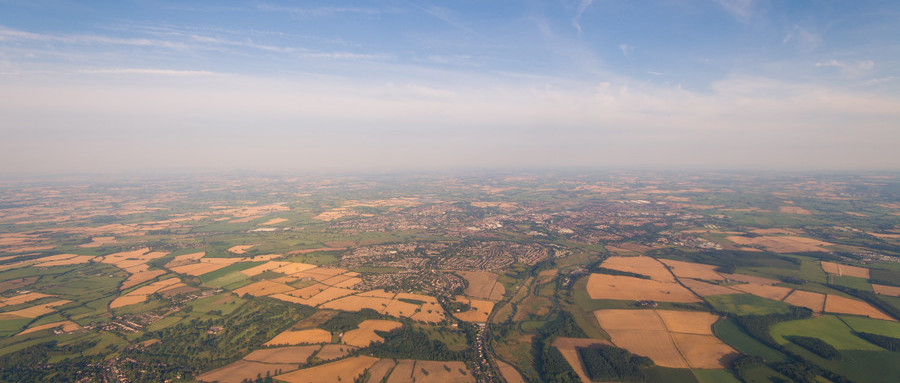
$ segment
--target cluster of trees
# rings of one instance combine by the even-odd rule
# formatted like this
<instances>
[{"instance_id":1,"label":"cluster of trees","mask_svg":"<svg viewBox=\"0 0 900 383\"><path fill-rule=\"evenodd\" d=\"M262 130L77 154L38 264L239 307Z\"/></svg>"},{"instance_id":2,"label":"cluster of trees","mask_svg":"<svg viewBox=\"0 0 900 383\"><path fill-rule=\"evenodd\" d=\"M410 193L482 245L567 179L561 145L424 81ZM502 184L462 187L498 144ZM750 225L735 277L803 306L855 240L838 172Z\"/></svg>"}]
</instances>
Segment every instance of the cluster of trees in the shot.
<instances>
[{"instance_id":1,"label":"cluster of trees","mask_svg":"<svg viewBox=\"0 0 900 383\"><path fill-rule=\"evenodd\" d=\"M30 346L16 352L9 353L0 357L0 381L7 382L67 382L87 379L92 381L102 376L103 370L100 364L103 360L103 355L84 356L80 354L95 346L98 341L86 341L60 347L55 340ZM49 359L54 356L68 356L63 361L49 365Z\"/></svg>"},{"instance_id":2,"label":"cluster of trees","mask_svg":"<svg viewBox=\"0 0 900 383\"><path fill-rule=\"evenodd\" d=\"M372 309L365 308L357 312L340 312L321 325L320 324L319 328L335 333L341 333L358 328L359 324L365 320L370 319L380 319L385 316Z\"/></svg>"},{"instance_id":3,"label":"cluster of trees","mask_svg":"<svg viewBox=\"0 0 900 383\"><path fill-rule=\"evenodd\" d=\"M160 381L180 376L187 376L222 366L236 360L288 328L294 323L312 314L315 310L305 306L290 304L267 298L254 298L227 316L205 320L192 319L157 331L147 332L139 340L160 339L160 342L142 349L131 349L123 352L123 358L129 358L142 368L129 369L123 373L130 379L136 381ZM214 326L222 327L221 331L216 333L209 330Z\"/></svg>"},{"instance_id":4,"label":"cluster of trees","mask_svg":"<svg viewBox=\"0 0 900 383\"><path fill-rule=\"evenodd\" d=\"M855 335L868 341L878 346L891 351L900 352L900 339L892 337L869 333L863 332L854 332Z\"/></svg>"},{"instance_id":5,"label":"cluster of trees","mask_svg":"<svg viewBox=\"0 0 900 383\"><path fill-rule=\"evenodd\" d=\"M413 329L409 326L405 326L388 332L375 331L386 340L381 343L370 347L368 353L373 356L381 358L392 358L401 359L413 356L418 359L441 361L468 361L475 360L475 351L469 348L459 351L452 351L441 341L429 338L426 333Z\"/></svg>"},{"instance_id":6,"label":"cluster of trees","mask_svg":"<svg viewBox=\"0 0 900 383\"><path fill-rule=\"evenodd\" d=\"M642 382L646 380L642 369L653 365L652 359L632 354L626 350L621 348L604 346L606 347L594 347L577 349L590 379L594 381L611 381L634 382Z\"/></svg>"},{"instance_id":7,"label":"cluster of trees","mask_svg":"<svg viewBox=\"0 0 900 383\"><path fill-rule=\"evenodd\" d=\"M803 307L791 306L791 312L787 314L751 315L737 316L733 318L741 328L750 335L764 343L776 349L784 348L774 340L769 332L769 328L773 325L780 322L791 320L805 319L812 317L812 310Z\"/></svg>"},{"instance_id":8,"label":"cluster of trees","mask_svg":"<svg viewBox=\"0 0 900 383\"><path fill-rule=\"evenodd\" d=\"M787 338L788 340L809 351L825 359L836 360L840 358L840 353L834 347L818 338L799 336L792 336Z\"/></svg>"},{"instance_id":9,"label":"cluster of trees","mask_svg":"<svg viewBox=\"0 0 900 383\"><path fill-rule=\"evenodd\" d=\"M651 279L649 276L641 274L625 271L616 270L603 267L597 267L593 270L598 273L612 275L633 277L643 279Z\"/></svg>"},{"instance_id":10,"label":"cluster of trees","mask_svg":"<svg viewBox=\"0 0 900 383\"><path fill-rule=\"evenodd\" d=\"M587 336L577 324L569 313L565 311L559 311L552 316L554 317L542 326L532 340L532 352L534 356L536 370L544 382L573 382L579 380L578 376L556 347L551 346L552 339L558 336L583 338Z\"/></svg>"}]
</instances>

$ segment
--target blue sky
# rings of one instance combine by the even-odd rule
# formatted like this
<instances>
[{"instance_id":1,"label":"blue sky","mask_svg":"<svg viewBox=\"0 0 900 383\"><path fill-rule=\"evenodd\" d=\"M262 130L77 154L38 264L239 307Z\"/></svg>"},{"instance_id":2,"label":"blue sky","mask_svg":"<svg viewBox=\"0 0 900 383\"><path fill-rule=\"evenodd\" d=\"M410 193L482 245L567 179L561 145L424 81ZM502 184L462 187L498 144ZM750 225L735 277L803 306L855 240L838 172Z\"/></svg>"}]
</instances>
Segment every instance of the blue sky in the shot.
<instances>
[{"instance_id":1,"label":"blue sky","mask_svg":"<svg viewBox=\"0 0 900 383\"><path fill-rule=\"evenodd\" d=\"M147 170L384 170L513 167L672 167L843 170L900 168L900 80L900 4L895 1L766 1L762 0L576 1L114 1L0 1L0 135L0 174Z\"/></svg>"}]
</instances>

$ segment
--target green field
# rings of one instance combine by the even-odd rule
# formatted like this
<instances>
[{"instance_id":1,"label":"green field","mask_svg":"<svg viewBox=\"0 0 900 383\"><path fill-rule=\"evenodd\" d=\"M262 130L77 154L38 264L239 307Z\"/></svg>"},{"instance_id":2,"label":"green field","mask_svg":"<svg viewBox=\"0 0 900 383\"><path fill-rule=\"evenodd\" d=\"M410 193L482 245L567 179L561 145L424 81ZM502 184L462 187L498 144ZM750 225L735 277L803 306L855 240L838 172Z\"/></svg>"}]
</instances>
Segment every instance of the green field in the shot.
<instances>
[{"instance_id":1,"label":"green field","mask_svg":"<svg viewBox=\"0 0 900 383\"><path fill-rule=\"evenodd\" d=\"M854 316L839 316L839 318L856 332L863 332L870 333L897 338L900 338L900 323Z\"/></svg>"},{"instance_id":2,"label":"green field","mask_svg":"<svg viewBox=\"0 0 900 383\"><path fill-rule=\"evenodd\" d=\"M244 270L266 263L259 260L259 262L239 262L211 272L201 275L200 278L203 282L208 282L217 279L226 275Z\"/></svg>"},{"instance_id":3,"label":"green field","mask_svg":"<svg viewBox=\"0 0 900 383\"><path fill-rule=\"evenodd\" d=\"M741 330L739 326L731 319L721 319L713 325L713 331L715 335L728 345L743 353L760 357L768 361L773 362L781 361L785 360L785 356L780 352L762 343Z\"/></svg>"},{"instance_id":4,"label":"green field","mask_svg":"<svg viewBox=\"0 0 900 383\"><path fill-rule=\"evenodd\" d=\"M784 322L774 325L770 330L772 337L778 342L782 344L789 343L784 337L794 335L818 338L833 346L839 350L868 350L877 351L882 349L852 334L851 329L836 316L830 315L825 315L820 317L801 320Z\"/></svg>"},{"instance_id":5,"label":"green field","mask_svg":"<svg viewBox=\"0 0 900 383\"><path fill-rule=\"evenodd\" d=\"M836 285L848 287L864 291L873 291L872 287L865 278L861 278L849 276L833 276L832 279L834 284Z\"/></svg>"},{"instance_id":6,"label":"green field","mask_svg":"<svg viewBox=\"0 0 900 383\"><path fill-rule=\"evenodd\" d=\"M697 369L692 371L700 383L741 383L729 370L705 370Z\"/></svg>"},{"instance_id":7,"label":"green field","mask_svg":"<svg viewBox=\"0 0 900 383\"><path fill-rule=\"evenodd\" d=\"M730 295L724 295L708 296L704 298L715 310L724 313L740 315L786 314L790 312L790 306L785 303L764 298L749 294L732 294Z\"/></svg>"}]
</instances>

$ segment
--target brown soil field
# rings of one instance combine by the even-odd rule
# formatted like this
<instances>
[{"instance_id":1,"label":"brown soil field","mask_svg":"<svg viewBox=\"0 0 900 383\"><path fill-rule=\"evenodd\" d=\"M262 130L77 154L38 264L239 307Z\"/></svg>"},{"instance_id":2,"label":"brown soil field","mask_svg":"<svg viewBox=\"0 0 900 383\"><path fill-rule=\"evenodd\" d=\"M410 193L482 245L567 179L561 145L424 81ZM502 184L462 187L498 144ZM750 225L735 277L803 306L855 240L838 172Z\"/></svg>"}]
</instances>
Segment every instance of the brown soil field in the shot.
<instances>
[{"instance_id":1,"label":"brown soil field","mask_svg":"<svg viewBox=\"0 0 900 383\"><path fill-rule=\"evenodd\" d=\"M332 339L332 334L326 330L318 329L310 329L297 331L291 330L287 330L279 334L269 341L263 344L267 346L288 345L330 343Z\"/></svg>"},{"instance_id":2,"label":"brown soil field","mask_svg":"<svg viewBox=\"0 0 900 383\"><path fill-rule=\"evenodd\" d=\"M0 299L0 307L21 304L33 301L47 297L53 297L56 295L51 295L35 292L30 292L6 298Z\"/></svg>"},{"instance_id":3,"label":"brown soil field","mask_svg":"<svg viewBox=\"0 0 900 383\"><path fill-rule=\"evenodd\" d=\"M162 270L150 270L152 271L147 271L133 274L127 279L124 281L120 287L120 290L128 289L129 288L140 284L155 278L166 273L166 271Z\"/></svg>"},{"instance_id":4,"label":"brown soil field","mask_svg":"<svg viewBox=\"0 0 900 383\"><path fill-rule=\"evenodd\" d=\"M315 295L308 299L311 305L316 306L333 300L339 298L354 294L358 292L357 290L344 289L340 288L333 287L329 287L329 288Z\"/></svg>"},{"instance_id":5,"label":"brown soil field","mask_svg":"<svg viewBox=\"0 0 900 383\"><path fill-rule=\"evenodd\" d=\"M358 347L366 347L372 343L377 342L382 342L384 339L376 334L374 330L383 331L389 331L403 326L400 322L385 320L365 320L359 324L359 328L345 332L341 340L343 343Z\"/></svg>"},{"instance_id":6,"label":"brown soil field","mask_svg":"<svg viewBox=\"0 0 900 383\"><path fill-rule=\"evenodd\" d=\"M757 284L762 285L775 285L781 282L776 280L766 278L748 275L740 274L722 274L727 280L732 281L737 281L741 282Z\"/></svg>"},{"instance_id":7,"label":"brown soil field","mask_svg":"<svg viewBox=\"0 0 900 383\"><path fill-rule=\"evenodd\" d=\"M601 267L644 275L648 276L655 281L664 282L675 282L673 275L662 263L653 258L644 256L630 257L613 256L606 259L601 265Z\"/></svg>"},{"instance_id":8,"label":"brown soil field","mask_svg":"<svg viewBox=\"0 0 900 383\"><path fill-rule=\"evenodd\" d=\"M727 368L731 361L737 357L739 353L714 336L710 335L704 335L673 333L671 335L678 349L684 357L691 368L712 369L720 369Z\"/></svg>"},{"instance_id":9,"label":"brown soil field","mask_svg":"<svg viewBox=\"0 0 900 383\"><path fill-rule=\"evenodd\" d=\"M764 285L751 283L744 284L732 285L731 288L765 298L781 301L793 290L790 288L776 286Z\"/></svg>"},{"instance_id":10,"label":"brown soil field","mask_svg":"<svg viewBox=\"0 0 900 383\"><path fill-rule=\"evenodd\" d=\"M356 356L329 363L276 376L275 378L281 380L291 383L327 383L352 382L361 375L370 367L380 359L367 356Z\"/></svg>"},{"instance_id":11,"label":"brown soil field","mask_svg":"<svg viewBox=\"0 0 900 383\"><path fill-rule=\"evenodd\" d=\"M762 246L773 252L780 253L809 252L814 252L818 251L825 252L830 251L819 246L833 245L829 243L807 238L795 236L761 236L752 238L743 236L729 236L725 238L734 243L741 245L757 245Z\"/></svg>"},{"instance_id":12,"label":"brown soil field","mask_svg":"<svg viewBox=\"0 0 900 383\"><path fill-rule=\"evenodd\" d=\"M798 290L795 290L783 300L786 303L796 306L809 308L815 312L823 312L826 298L825 294Z\"/></svg>"},{"instance_id":13,"label":"brown soil field","mask_svg":"<svg viewBox=\"0 0 900 383\"><path fill-rule=\"evenodd\" d=\"M501 374L507 383L525 383L525 382L521 375L513 366L500 360L495 360L498 366Z\"/></svg>"},{"instance_id":14,"label":"brown soil field","mask_svg":"<svg viewBox=\"0 0 900 383\"><path fill-rule=\"evenodd\" d=\"M187 294L200 290L194 287L184 285L184 286L175 285L171 287L163 289L159 292L162 296L167 298L175 296L181 294Z\"/></svg>"},{"instance_id":15,"label":"brown soil field","mask_svg":"<svg viewBox=\"0 0 900 383\"><path fill-rule=\"evenodd\" d=\"M33 284L37 281L38 277L34 276L32 277L27 277L14 279L0 282L0 293L8 290L17 289ZM2 298L0 299L0 307L4 306Z\"/></svg>"},{"instance_id":16,"label":"brown soil field","mask_svg":"<svg viewBox=\"0 0 900 383\"><path fill-rule=\"evenodd\" d=\"M601 326L606 330L633 330L656 331L666 331L665 324L660 317L651 310L604 309L595 311L594 314Z\"/></svg>"},{"instance_id":17,"label":"brown soil field","mask_svg":"<svg viewBox=\"0 0 900 383\"><path fill-rule=\"evenodd\" d=\"M369 378L366 382L378 383L382 382L386 377L387 375L396 364L392 359L381 359L370 367L368 370Z\"/></svg>"},{"instance_id":18,"label":"brown soil field","mask_svg":"<svg viewBox=\"0 0 900 383\"><path fill-rule=\"evenodd\" d=\"M222 268L228 266L228 264L204 263L196 263L192 264L184 265L181 266L169 267L170 270L174 272L194 276L199 276Z\"/></svg>"},{"instance_id":19,"label":"brown soil field","mask_svg":"<svg viewBox=\"0 0 900 383\"><path fill-rule=\"evenodd\" d=\"M124 295L126 296L121 296L115 299L111 302L109 307L112 309L140 303L147 301L147 295Z\"/></svg>"},{"instance_id":20,"label":"brown soil field","mask_svg":"<svg viewBox=\"0 0 900 383\"><path fill-rule=\"evenodd\" d=\"M247 250L251 248L256 246L255 244L253 245L242 245L234 246L226 250L229 252L236 254L245 254Z\"/></svg>"},{"instance_id":21,"label":"brown soil field","mask_svg":"<svg viewBox=\"0 0 900 383\"><path fill-rule=\"evenodd\" d=\"M274 270L274 271L285 274L289 275L293 275L308 270L318 267L310 264L300 263L290 263Z\"/></svg>"},{"instance_id":22,"label":"brown soil field","mask_svg":"<svg viewBox=\"0 0 900 383\"><path fill-rule=\"evenodd\" d=\"M878 294L898 297L900 294L900 287L883 285L876 284L872 284L874 291Z\"/></svg>"},{"instance_id":23,"label":"brown soil field","mask_svg":"<svg viewBox=\"0 0 900 383\"><path fill-rule=\"evenodd\" d=\"M325 344L313 357L317 359L323 361L329 361L345 357L357 348L352 346L340 344Z\"/></svg>"},{"instance_id":24,"label":"brown soil field","mask_svg":"<svg viewBox=\"0 0 900 383\"><path fill-rule=\"evenodd\" d=\"M273 225L281 223L289 221L287 220L289 219L281 218L274 218L259 224L260 226Z\"/></svg>"},{"instance_id":25,"label":"brown soil field","mask_svg":"<svg viewBox=\"0 0 900 383\"><path fill-rule=\"evenodd\" d=\"M290 264L290 262L274 261L269 261L269 262L247 269L240 271L242 274L249 276L254 276L262 273L268 271Z\"/></svg>"},{"instance_id":26,"label":"brown soil field","mask_svg":"<svg viewBox=\"0 0 900 383\"><path fill-rule=\"evenodd\" d=\"M803 208L795 206L780 206L779 208L779 212L784 213L790 214L807 215L813 214L809 211Z\"/></svg>"},{"instance_id":27,"label":"brown soil field","mask_svg":"<svg viewBox=\"0 0 900 383\"><path fill-rule=\"evenodd\" d=\"M548 269L550 270L546 270L539 272L538 277L538 282L536 282L540 284L545 283L551 281L558 273L559 269Z\"/></svg>"},{"instance_id":28,"label":"brown soil field","mask_svg":"<svg viewBox=\"0 0 900 383\"><path fill-rule=\"evenodd\" d=\"M456 296L455 301L470 305L472 309L464 312L451 313L458 319L468 322L486 322L489 315L493 308L494 303L490 301L469 299L462 296Z\"/></svg>"},{"instance_id":29,"label":"brown soil field","mask_svg":"<svg viewBox=\"0 0 900 383\"><path fill-rule=\"evenodd\" d=\"M822 268L826 273L835 274L839 276L850 276L862 278L867 279L869 278L869 270L866 268L839 264L831 262L821 261Z\"/></svg>"},{"instance_id":30,"label":"brown soil field","mask_svg":"<svg viewBox=\"0 0 900 383\"><path fill-rule=\"evenodd\" d=\"M286 364L264 363L242 360L233 363L217 369L204 373L197 378L201 381L225 383L240 383L246 380L255 380L258 376L275 375L278 370L283 371L292 371L298 368L298 364Z\"/></svg>"},{"instance_id":31,"label":"brown soil field","mask_svg":"<svg viewBox=\"0 0 900 383\"><path fill-rule=\"evenodd\" d=\"M468 282L468 285L464 292L465 295L470 297L482 299L488 299L491 297L491 293L497 280L498 275L493 273L487 272L463 271L453 271L453 273L458 275L463 278Z\"/></svg>"},{"instance_id":32,"label":"brown soil field","mask_svg":"<svg viewBox=\"0 0 900 383\"><path fill-rule=\"evenodd\" d=\"M866 316L876 319L895 321L894 319L880 311L876 308L865 302L853 299L846 298L836 295L828 294L825 301L825 312L832 313L839 313Z\"/></svg>"},{"instance_id":33,"label":"brown soil field","mask_svg":"<svg viewBox=\"0 0 900 383\"><path fill-rule=\"evenodd\" d=\"M715 281L716 280L724 280L724 277L714 270L717 266L672 260L664 259L658 260L670 267L673 274L679 278L690 278Z\"/></svg>"},{"instance_id":34,"label":"brown soil field","mask_svg":"<svg viewBox=\"0 0 900 383\"><path fill-rule=\"evenodd\" d=\"M414 369L415 361L413 360L403 359L405 360L398 360L396 365L388 378L386 382L389 383L407 383L412 381L413 369Z\"/></svg>"},{"instance_id":35,"label":"brown soil field","mask_svg":"<svg viewBox=\"0 0 900 383\"><path fill-rule=\"evenodd\" d=\"M323 291L328 289L329 287L325 285L317 283L317 284L287 292L285 294L301 298L307 299Z\"/></svg>"},{"instance_id":36,"label":"brown soil field","mask_svg":"<svg viewBox=\"0 0 900 383\"><path fill-rule=\"evenodd\" d=\"M649 300L669 302L700 302L699 298L679 284L662 282L654 280L648 280L624 276L617 276L602 274L591 274L587 284L587 291L592 299L641 300Z\"/></svg>"},{"instance_id":37,"label":"brown soil field","mask_svg":"<svg viewBox=\"0 0 900 383\"><path fill-rule=\"evenodd\" d=\"M294 290L292 287L282 284L269 281L263 280L234 290L234 293L240 296L247 294L254 296L263 296L272 294L283 293Z\"/></svg>"},{"instance_id":38,"label":"brown soil field","mask_svg":"<svg viewBox=\"0 0 900 383\"><path fill-rule=\"evenodd\" d=\"M22 335L46 329L61 327L62 331L69 332L76 331L81 329L81 326L71 321L60 321L58 322L50 323L42 325L35 326L25 330L15 335Z\"/></svg>"},{"instance_id":39,"label":"brown soil field","mask_svg":"<svg viewBox=\"0 0 900 383\"><path fill-rule=\"evenodd\" d=\"M589 383L591 382L586 373L577 352L576 348L584 348L596 345L613 345L609 341L597 339L581 338L573 338L557 337L551 345L557 348L569 364L579 377L583 383ZM511 369L518 381L522 381L521 377L516 370L510 366L507 368ZM502 375L507 376L503 369L502 364L500 367Z\"/></svg>"},{"instance_id":40,"label":"brown soil field","mask_svg":"<svg viewBox=\"0 0 900 383\"><path fill-rule=\"evenodd\" d=\"M683 285L698 295L702 297L716 295L720 295L737 294L742 292L724 286L716 285L692 279L683 278L679 280Z\"/></svg>"},{"instance_id":41,"label":"brown soil field","mask_svg":"<svg viewBox=\"0 0 900 383\"><path fill-rule=\"evenodd\" d=\"M662 320L669 332L680 333L706 335L712 335L712 326L720 317L711 313L702 312L665 310L653 310Z\"/></svg>"},{"instance_id":42,"label":"brown soil field","mask_svg":"<svg viewBox=\"0 0 900 383\"><path fill-rule=\"evenodd\" d=\"M414 367L413 378L413 382L436 382L459 383L474 383L475 379L467 369L463 362L455 361L435 361L417 360Z\"/></svg>"}]
</instances>

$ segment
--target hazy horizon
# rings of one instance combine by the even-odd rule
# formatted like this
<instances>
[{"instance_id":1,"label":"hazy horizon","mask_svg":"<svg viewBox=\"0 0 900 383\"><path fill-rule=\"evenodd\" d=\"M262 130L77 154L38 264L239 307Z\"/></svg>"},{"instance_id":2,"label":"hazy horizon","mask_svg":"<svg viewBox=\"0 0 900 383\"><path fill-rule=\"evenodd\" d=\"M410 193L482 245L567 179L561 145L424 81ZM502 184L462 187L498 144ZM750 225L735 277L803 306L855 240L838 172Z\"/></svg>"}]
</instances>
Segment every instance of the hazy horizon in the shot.
<instances>
[{"instance_id":1,"label":"hazy horizon","mask_svg":"<svg viewBox=\"0 0 900 383\"><path fill-rule=\"evenodd\" d=\"M582 0L550 2L322 2L219 2L130 1L100 6L92 2L0 1L0 176L83 173L268 171L273 172L375 172L479 169L613 168L825 171L900 170L900 25L900 4L888 1L773 2L757 0L638 3Z\"/></svg>"}]
</instances>

